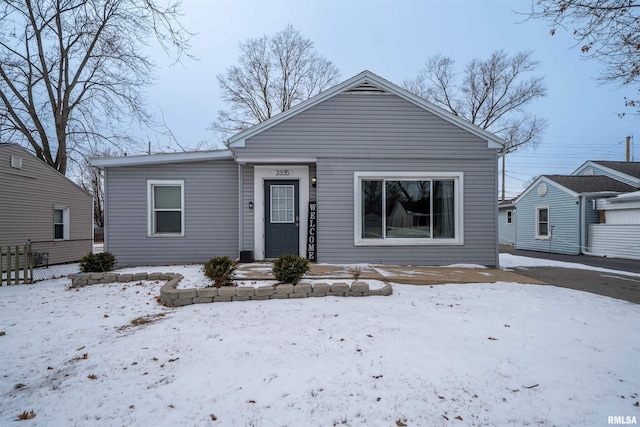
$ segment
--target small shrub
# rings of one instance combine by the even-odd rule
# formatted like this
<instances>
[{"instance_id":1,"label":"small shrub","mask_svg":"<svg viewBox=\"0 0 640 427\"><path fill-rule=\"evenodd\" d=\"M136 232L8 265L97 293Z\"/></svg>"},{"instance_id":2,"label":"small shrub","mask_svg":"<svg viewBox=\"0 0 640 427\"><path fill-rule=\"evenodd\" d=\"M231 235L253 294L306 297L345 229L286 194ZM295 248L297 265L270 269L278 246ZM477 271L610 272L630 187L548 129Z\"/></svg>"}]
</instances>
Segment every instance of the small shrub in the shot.
<instances>
[{"instance_id":1,"label":"small shrub","mask_svg":"<svg viewBox=\"0 0 640 427\"><path fill-rule=\"evenodd\" d=\"M305 258L289 254L285 254L276 259L273 264L272 271L276 279L281 283L289 283L295 285L299 282L306 273L310 271L309 261Z\"/></svg>"},{"instance_id":2,"label":"small shrub","mask_svg":"<svg viewBox=\"0 0 640 427\"><path fill-rule=\"evenodd\" d=\"M235 261L231 260L227 255L223 257L219 257L213 258L206 263L205 263L203 268L205 276L214 281L214 285L217 289L222 286L230 286L234 284L236 265Z\"/></svg>"},{"instance_id":3,"label":"small shrub","mask_svg":"<svg viewBox=\"0 0 640 427\"><path fill-rule=\"evenodd\" d=\"M359 267L354 267L352 268L351 269L351 273L354 280L354 281L358 281L359 277L360 278L362 271L363 270Z\"/></svg>"},{"instance_id":4,"label":"small shrub","mask_svg":"<svg viewBox=\"0 0 640 427\"><path fill-rule=\"evenodd\" d=\"M116 258L112 253L108 252L99 253L95 254L91 252L81 258L80 263L80 269L83 273L96 272L104 272L111 271L114 269L116 262Z\"/></svg>"}]
</instances>

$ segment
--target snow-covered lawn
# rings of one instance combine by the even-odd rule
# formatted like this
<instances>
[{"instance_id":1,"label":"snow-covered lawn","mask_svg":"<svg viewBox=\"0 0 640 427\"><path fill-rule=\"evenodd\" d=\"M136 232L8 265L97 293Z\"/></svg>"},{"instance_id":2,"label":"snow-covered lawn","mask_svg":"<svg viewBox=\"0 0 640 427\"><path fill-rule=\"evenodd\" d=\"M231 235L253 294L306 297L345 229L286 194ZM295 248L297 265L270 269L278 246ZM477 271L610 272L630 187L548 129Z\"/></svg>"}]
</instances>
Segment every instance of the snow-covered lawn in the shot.
<instances>
[{"instance_id":1,"label":"snow-covered lawn","mask_svg":"<svg viewBox=\"0 0 640 427\"><path fill-rule=\"evenodd\" d=\"M96 285L69 291L67 278L0 289L0 347L0 425L57 426L316 426L561 425L607 425L608 416L634 416L640 422L640 374L640 305L552 286L519 285L510 283L428 286L395 285L392 297L341 298L337 297L205 304L170 309L157 304L160 282ZM14 421L24 412L34 411L35 419Z\"/></svg>"}]
</instances>

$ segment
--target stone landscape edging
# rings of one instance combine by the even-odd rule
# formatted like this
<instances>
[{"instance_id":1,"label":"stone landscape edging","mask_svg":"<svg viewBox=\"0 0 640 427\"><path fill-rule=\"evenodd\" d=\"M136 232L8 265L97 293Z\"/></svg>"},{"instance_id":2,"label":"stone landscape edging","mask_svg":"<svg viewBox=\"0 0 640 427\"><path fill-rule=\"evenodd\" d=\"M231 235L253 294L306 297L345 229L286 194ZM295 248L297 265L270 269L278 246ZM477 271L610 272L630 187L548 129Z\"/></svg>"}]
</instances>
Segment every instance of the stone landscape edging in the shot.
<instances>
[{"instance_id":1,"label":"stone landscape edging","mask_svg":"<svg viewBox=\"0 0 640 427\"><path fill-rule=\"evenodd\" d=\"M126 273L122 274L107 272L102 273L77 273L66 276L72 281L72 288L82 287L102 283L126 283L145 280L163 280L167 282L160 288L160 300L165 306L174 307L202 303L279 299L286 299L333 296L355 297L362 296L388 296L392 294L392 286L386 282L383 288L371 290L366 282L356 281L351 284L341 282L332 284L322 283L292 285L288 284L270 285L259 287L228 286L219 288L211 287L183 289L177 289L177 285L184 276L173 273Z\"/></svg>"}]
</instances>

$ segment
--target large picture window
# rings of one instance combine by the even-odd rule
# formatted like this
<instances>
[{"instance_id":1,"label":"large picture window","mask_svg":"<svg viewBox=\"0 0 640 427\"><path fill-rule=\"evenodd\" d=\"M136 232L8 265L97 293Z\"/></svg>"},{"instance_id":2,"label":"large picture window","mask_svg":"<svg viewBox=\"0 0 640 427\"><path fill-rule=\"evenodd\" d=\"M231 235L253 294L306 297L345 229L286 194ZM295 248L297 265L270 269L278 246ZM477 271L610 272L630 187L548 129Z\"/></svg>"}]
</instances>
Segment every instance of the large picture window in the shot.
<instances>
[{"instance_id":1,"label":"large picture window","mask_svg":"<svg viewBox=\"0 0 640 427\"><path fill-rule=\"evenodd\" d=\"M171 235L184 236L184 181L148 181L149 221L149 235Z\"/></svg>"},{"instance_id":2,"label":"large picture window","mask_svg":"<svg viewBox=\"0 0 640 427\"><path fill-rule=\"evenodd\" d=\"M457 242L459 238L460 193L459 186L462 174L450 174L440 177L418 174L414 176L406 174L379 176L356 172L356 204L357 208L356 231L356 243L373 244L381 242L403 244L425 243L437 241Z\"/></svg>"}]
</instances>

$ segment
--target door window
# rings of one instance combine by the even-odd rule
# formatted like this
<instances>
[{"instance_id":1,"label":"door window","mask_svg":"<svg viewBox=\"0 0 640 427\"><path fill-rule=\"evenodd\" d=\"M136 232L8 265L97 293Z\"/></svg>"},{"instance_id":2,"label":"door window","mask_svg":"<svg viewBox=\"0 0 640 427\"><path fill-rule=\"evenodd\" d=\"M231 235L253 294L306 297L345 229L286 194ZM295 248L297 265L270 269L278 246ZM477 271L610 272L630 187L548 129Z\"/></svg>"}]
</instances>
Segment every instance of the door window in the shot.
<instances>
[{"instance_id":1,"label":"door window","mask_svg":"<svg viewBox=\"0 0 640 427\"><path fill-rule=\"evenodd\" d=\"M295 212L294 208L295 204L294 187L293 185L270 185L270 221L273 223L294 223Z\"/></svg>"}]
</instances>

